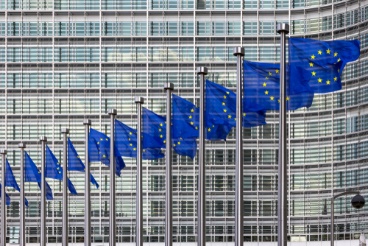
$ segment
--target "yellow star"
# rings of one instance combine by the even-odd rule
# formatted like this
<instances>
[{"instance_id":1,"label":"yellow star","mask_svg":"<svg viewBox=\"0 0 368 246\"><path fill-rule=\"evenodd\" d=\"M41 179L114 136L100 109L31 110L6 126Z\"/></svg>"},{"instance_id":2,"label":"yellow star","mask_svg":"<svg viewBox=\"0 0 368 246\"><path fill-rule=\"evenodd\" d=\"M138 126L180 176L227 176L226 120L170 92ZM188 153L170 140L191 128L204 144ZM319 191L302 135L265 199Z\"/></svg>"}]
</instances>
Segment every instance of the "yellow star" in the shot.
<instances>
[{"instance_id":1,"label":"yellow star","mask_svg":"<svg viewBox=\"0 0 368 246\"><path fill-rule=\"evenodd\" d=\"M270 99L271 101L274 100L274 96L271 96Z\"/></svg>"},{"instance_id":2,"label":"yellow star","mask_svg":"<svg viewBox=\"0 0 368 246\"><path fill-rule=\"evenodd\" d=\"M133 146L131 142L129 145L129 146Z\"/></svg>"},{"instance_id":3,"label":"yellow star","mask_svg":"<svg viewBox=\"0 0 368 246\"><path fill-rule=\"evenodd\" d=\"M267 83L265 81L263 84L263 87L266 87L267 85Z\"/></svg>"},{"instance_id":4,"label":"yellow star","mask_svg":"<svg viewBox=\"0 0 368 246\"><path fill-rule=\"evenodd\" d=\"M328 86L330 84L330 80L327 80L326 83Z\"/></svg>"},{"instance_id":5,"label":"yellow star","mask_svg":"<svg viewBox=\"0 0 368 246\"><path fill-rule=\"evenodd\" d=\"M316 74L316 72L314 71L312 71L312 76L315 76Z\"/></svg>"},{"instance_id":6,"label":"yellow star","mask_svg":"<svg viewBox=\"0 0 368 246\"><path fill-rule=\"evenodd\" d=\"M163 138L163 135L160 135L160 138Z\"/></svg>"},{"instance_id":7,"label":"yellow star","mask_svg":"<svg viewBox=\"0 0 368 246\"><path fill-rule=\"evenodd\" d=\"M129 132L129 135L132 135L132 132Z\"/></svg>"},{"instance_id":8,"label":"yellow star","mask_svg":"<svg viewBox=\"0 0 368 246\"><path fill-rule=\"evenodd\" d=\"M194 122L190 122L191 125L194 125Z\"/></svg>"},{"instance_id":9,"label":"yellow star","mask_svg":"<svg viewBox=\"0 0 368 246\"><path fill-rule=\"evenodd\" d=\"M334 56L335 58L338 54L338 52L334 52Z\"/></svg>"},{"instance_id":10,"label":"yellow star","mask_svg":"<svg viewBox=\"0 0 368 246\"><path fill-rule=\"evenodd\" d=\"M334 81L337 81L338 78L336 77L334 77Z\"/></svg>"},{"instance_id":11,"label":"yellow star","mask_svg":"<svg viewBox=\"0 0 368 246\"><path fill-rule=\"evenodd\" d=\"M330 54L331 52L330 48L329 50L328 48L326 51L327 54Z\"/></svg>"},{"instance_id":12,"label":"yellow star","mask_svg":"<svg viewBox=\"0 0 368 246\"><path fill-rule=\"evenodd\" d=\"M277 69L275 71L277 75L279 72L279 70Z\"/></svg>"},{"instance_id":13,"label":"yellow star","mask_svg":"<svg viewBox=\"0 0 368 246\"><path fill-rule=\"evenodd\" d=\"M194 109L191 109L192 114L194 111Z\"/></svg>"},{"instance_id":14,"label":"yellow star","mask_svg":"<svg viewBox=\"0 0 368 246\"><path fill-rule=\"evenodd\" d=\"M314 63L310 62L309 65L311 67L315 66L314 65Z\"/></svg>"},{"instance_id":15,"label":"yellow star","mask_svg":"<svg viewBox=\"0 0 368 246\"><path fill-rule=\"evenodd\" d=\"M286 100L286 101L290 101L288 100L290 99L287 95Z\"/></svg>"},{"instance_id":16,"label":"yellow star","mask_svg":"<svg viewBox=\"0 0 368 246\"><path fill-rule=\"evenodd\" d=\"M243 113L244 118L246 115L246 113Z\"/></svg>"},{"instance_id":17,"label":"yellow star","mask_svg":"<svg viewBox=\"0 0 368 246\"><path fill-rule=\"evenodd\" d=\"M225 100L227 97L226 95L223 96Z\"/></svg>"},{"instance_id":18,"label":"yellow star","mask_svg":"<svg viewBox=\"0 0 368 246\"><path fill-rule=\"evenodd\" d=\"M340 62L341 60L342 59L338 58L337 62Z\"/></svg>"},{"instance_id":19,"label":"yellow star","mask_svg":"<svg viewBox=\"0 0 368 246\"><path fill-rule=\"evenodd\" d=\"M160 128L157 130L160 132L163 130Z\"/></svg>"},{"instance_id":20,"label":"yellow star","mask_svg":"<svg viewBox=\"0 0 368 246\"><path fill-rule=\"evenodd\" d=\"M231 115L228 115L228 118L231 119L232 118Z\"/></svg>"},{"instance_id":21,"label":"yellow star","mask_svg":"<svg viewBox=\"0 0 368 246\"><path fill-rule=\"evenodd\" d=\"M225 93L229 95L230 94L228 91Z\"/></svg>"},{"instance_id":22,"label":"yellow star","mask_svg":"<svg viewBox=\"0 0 368 246\"><path fill-rule=\"evenodd\" d=\"M179 141L176 143L179 145L182 143Z\"/></svg>"},{"instance_id":23,"label":"yellow star","mask_svg":"<svg viewBox=\"0 0 368 246\"><path fill-rule=\"evenodd\" d=\"M266 77L264 78L267 80L270 78Z\"/></svg>"},{"instance_id":24,"label":"yellow star","mask_svg":"<svg viewBox=\"0 0 368 246\"><path fill-rule=\"evenodd\" d=\"M319 55L322 55L322 51L320 49L318 52Z\"/></svg>"},{"instance_id":25,"label":"yellow star","mask_svg":"<svg viewBox=\"0 0 368 246\"><path fill-rule=\"evenodd\" d=\"M266 90L265 93L267 96L269 93L269 91Z\"/></svg>"},{"instance_id":26,"label":"yellow star","mask_svg":"<svg viewBox=\"0 0 368 246\"><path fill-rule=\"evenodd\" d=\"M267 75L272 76L272 73L270 72L267 73L269 74Z\"/></svg>"},{"instance_id":27,"label":"yellow star","mask_svg":"<svg viewBox=\"0 0 368 246\"><path fill-rule=\"evenodd\" d=\"M188 118L191 119L192 119L192 115L189 115Z\"/></svg>"},{"instance_id":28,"label":"yellow star","mask_svg":"<svg viewBox=\"0 0 368 246\"><path fill-rule=\"evenodd\" d=\"M312 60L315 59L315 55L312 55L311 58Z\"/></svg>"},{"instance_id":29,"label":"yellow star","mask_svg":"<svg viewBox=\"0 0 368 246\"><path fill-rule=\"evenodd\" d=\"M223 113L224 111L226 114L227 110L228 109L223 109Z\"/></svg>"},{"instance_id":30,"label":"yellow star","mask_svg":"<svg viewBox=\"0 0 368 246\"><path fill-rule=\"evenodd\" d=\"M280 103L280 99L278 99L278 103Z\"/></svg>"},{"instance_id":31,"label":"yellow star","mask_svg":"<svg viewBox=\"0 0 368 246\"><path fill-rule=\"evenodd\" d=\"M208 132L212 131L211 130L211 128L208 128Z\"/></svg>"},{"instance_id":32,"label":"yellow star","mask_svg":"<svg viewBox=\"0 0 368 246\"><path fill-rule=\"evenodd\" d=\"M225 106L227 104L224 102L222 102L222 106Z\"/></svg>"},{"instance_id":33,"label":"yellow star","mask_svg":"<svg viewBox=\"0 0 368 246\"><path fill-rule=\"evenodd\" d=\"M323 80L320 78L318 78L318 83L322 83Z\"/></svg>"},{"instance_id":34,"label":"yellow star","mask_svg":"<svg viewBox=\"0 0 368 246\"><path fill-rule=\"evenodd\" d=\"M134 151L136 151L136 148L133 148Z\"/></svg>"}]
</instances>

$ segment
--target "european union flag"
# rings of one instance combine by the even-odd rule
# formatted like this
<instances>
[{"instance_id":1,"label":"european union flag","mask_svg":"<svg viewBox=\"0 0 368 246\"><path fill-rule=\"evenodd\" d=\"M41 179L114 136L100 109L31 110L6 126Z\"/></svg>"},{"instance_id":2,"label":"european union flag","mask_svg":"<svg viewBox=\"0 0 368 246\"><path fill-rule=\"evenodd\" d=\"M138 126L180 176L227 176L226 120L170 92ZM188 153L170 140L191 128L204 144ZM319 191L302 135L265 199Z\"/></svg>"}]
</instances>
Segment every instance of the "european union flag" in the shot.
<instances>
[{"instance_id":1,"label":"european union flag","mask_svg":"<svg viewBox=\"0 0 368 246\"><path fill-rule=\"evenodd\" d=\"M14 188L15 190L20 191L20 188L17 183L14 175L9 163L7 159L6 158L6 162L5 179L5 186Z\"/></svg>"},{"instance_id":2,"label":"european union flag","mask_svg":"<svg viewBox=\"0 0 368 246\"><path fill-rule=\"evenodd\" d=\"M101 162L109 167L110 163L110 139L107 135L92 128L90 129L89 142L89 147L88 152L90 161L93 162ZM121 171L124 167L125 169L125 164L121 156L122 156L118 151L116 143L115 144L115 150L114 148L116 167L116 175L120 176L121 175Z\"/></svg>"},{"instance_id":3,"label":"european union flag","mask_svg":"<svg viewBox=\"0 0 368 246\"><path fill-rule=\"evenodd\" d=\"M6 197L6 205L9 206L10 206L11 202L11 200L8 194L5 193ZM0 183L0 199L2 195L1 192L1 187L2 187Z\"/></svg>"},{"instance_id":4,"label":"european union flag","mask_svg":"<svg viewBox=\"0 0 368 246\"><path fill-rule=\"evenodd\" d=\"M205 123L207 131L206 132L206 138L210 140L226 140L226 136L228 135L232 128L236 126L236 94L231 90L213 82L206 80L206 93L205 95L206 111ZM243 127L252 127L261 125L265 124L265 111L259 112L243 112Z\"/></svg>"},{"instance_id":5,"label":"european union flag","mask_svg":"<svg viewBox=\"0 0 368 246\"><path fill-rule=\"evenodd\" d=\"M26 151L25 154L25 182L37 182L41 190L41 175L32 159L30 157ZM46 196L47 200L53 200L52 191L50 187L47 182L45 182L46 188Z\"/></svg>"},{"instance_id":6,"label":"european union flag","mask_svg":"<svg viewBox=\"0 0 368 246\"><path fill-rule=\"evenodd\" d=\"M134 129L115 119L115 141L116 147L121 155L133 158L137 158L137 131ZM142 141L142 159L152 160L164 157L164 155L159 148L147 148L147 146L144 146ZM152 139L152 137L147 134L142 134L144 139ZM157 145L157 142L153 145L153 146ZM145 143L149 145L148 141Z\"/></svg>"},{"instance_id":7,"label":"european union flag","mask_svg":"<svg viewBox=\"0 0 368 246\"><path fill-rule=\"evenodd\" d=\"M166 136L166 121L165 123L166 118L155 113L143 107L142 118L143 131L142 129L143 137L143 148L165 148Z\"/></svg>"},{"instance_id":8,"label":"european union flag","mask_svg":"<svg viewBox=\"0 0 368 246\"><path fill-rule=\"evenodd\" d=\"M63 179L63 170L59 163L57 159L48 146L46 144L46 164L45 177L54 179L62 181ZM76 189L68 177L67 180L68 184L68 188L71 193L72 194L77 195Z\"/></svg>"},{"instance_id":9,"label":"european union flag","mask_svg":"<svg viewBox=\"0 0 368 246\"><path fill-rule=\"evenodd\" d=\"M280 72L280 65L268 63L254 62L243 60L244 74L243 78L244 84L244 94L243 107L245 112L251 111L255 112L259 111L274 110L279 110ZM286 80L288 81L286 101L287 101L287 110L295 110L302 107L310 107L312 103L314 94L313 91L308 84L309 78L308 73L303 69L292 66L286 72L293 71L294 77Z\"/></svg>"},{"instance_id":10,"label":"european union flag","mask_svg":"<svg viewBox=\"0 0 368 246\"><path fill-rule=\"evenodd\" d=\"M326 93L336 91L342 89L341 78L343 69L347 63L358 59L360 55L360 42L357 40L346 41L348 40L321 41L303 38L289 38L289 64L296 66L301 67L307 71L310 77L309 84L315 93ZM291 77L298 75L295 72Z\"/></svg>"},{"instance_id":11,"label":"european union flag","mask_svg":"<svg viewBox=\"0 0 368 246\"><path fill-rule=\"evenodd\" d=\"M70 139L69 137L68 140L68 170L70 171L74 171L85 172L85 166L79 156ZM95 185L98 190L99 186L99 185L91 173L90 175L90 179L91 183Z\"/></svg>"},{"instance_id":12,"label":"european union flag","mask_svg":"<svg viewBox=\"0 0 368 246\"><path fill-rule=\"evenodd\" d=\"M189 101L174 94L172 94L172 142L175 152L181 155L188 156L193 159L195 157L197 149L197 145L196 140L199 136L199 108Z\"/></svg>"},{"instance_id":13,"label":"european union flag","mask_svg":"<svg viewBox=\"0 0 368 246\"><path fill-rule=\"evenodd\" d=\"M17 183L15 177L8 161L8 159L6 159L6 163L5 178L5 186L14 188L16 190L20 192L20 188ZM29 200L25 199L25 203L28 208L28 201Z\"/></svg>"}]
</instances>

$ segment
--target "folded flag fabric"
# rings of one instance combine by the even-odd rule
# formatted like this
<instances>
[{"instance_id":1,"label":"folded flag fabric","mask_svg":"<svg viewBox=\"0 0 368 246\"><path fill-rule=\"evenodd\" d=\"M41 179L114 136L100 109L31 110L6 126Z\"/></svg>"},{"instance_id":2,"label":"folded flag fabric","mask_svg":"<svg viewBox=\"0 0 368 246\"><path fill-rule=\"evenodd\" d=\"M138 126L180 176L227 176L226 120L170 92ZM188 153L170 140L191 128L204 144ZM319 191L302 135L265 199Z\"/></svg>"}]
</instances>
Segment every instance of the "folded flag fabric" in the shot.
<instances>
[{"instance_id":1,"label":"folded flag fabric","mask_svg":"<svg viewBox=\"0 0 368 246\"><path fill-rule=\"evenodd\" d=\"M303 38L289 38L289 63L295 66L300 67L306 70L310 78L309 82L309 86L313 89L314 93L327 93L336 91L342 88L341 78L343 70L347 63L358 59L360 55L360 42L357 40L341 40L325 41ZM289 75L292 77L298 75L296 70L296 72Z\"/></svg>"},{"instance_id":2,"label":"folded flag fabric","mask_svg":"<svg viewBox=\"0 0 368 246\"><path fill-rule=\"evenodd\" d=\"M85 172L85 166L78 154L70 138L68 138L68 170L70 171L74 171ZM90 179L91 183L95 185L98 190L99 186L99 185L92 174L90 174Z\"/></svg>"},{"instance_id":3,"label":"folded flag fabric","mask_svg":"<svg viewBox=\"0 0 368 246\"><path fill-rule=\"evenodd\" d=\"M41 190L41 175L37 168L37 167L33 161L30 157L26 151L25 154L25 182L37 182ZM51 188L47 182L45 181L46 188L45 186L46 194L46 199L49 200L53 200L53 197Z\"/></svg>"},{"instance_id":4,"label":"folded flag fabric","mask_svg":"<svg viewBox=\"0 0 368 246\"><path fill-rule=\"evenodd\" d=\"M133 158L137 158L137 133L136 129L131 128L118 120L115 120L115 145L118 150L120 155ZM154 141L151 136L147 134L142 134L142 139L150 139L154 142L150 145L149 141L145 141L148 146L156 146L155 148L147 148L147 146L144 146L144 142L142 140L142 158L148 160L153 160L165 157L160 148L157 148L157 143L155 139Z\"/></svg>"},{"instance_id":5,"label":"folded flag fabric","mask_svg":"<svg viewBox=\"0 0 368 246\"><path fill-rule=\"evenodd\" d=\"M93 162L101 162L109 167L110 163L110 139L107 135L92 128L90 129L89 142L89 147L88 152L90 161ZM125 168L125 163L123 160L115 142L114 151L115 155L116 171L116 175L120 176L121 174L121 170Z\"/></svg>"},{"instance_id":6,"label":"folded flag fabric","mask_svg":"<svg viewBox=\"0 0 368 246\"><path fill-rule=\"evenodd\" d=\"M270 63L254 62L243 60L244 74L243 78L244 84L244 90L243 111L248 112L254 112L270 110L279 110L279 106L280 102L279 98L280 94L280 65ZM288 77L291 70L295 77L286 78L289 82L287 86L287 93L286 97L287 107L288 110L295 110L302 107L310 107L312 103L314 94L313 90L308 84L310 76L307 71L299 67L293 66L289 66L286 73Z\"/></svg>"}]
</instances>

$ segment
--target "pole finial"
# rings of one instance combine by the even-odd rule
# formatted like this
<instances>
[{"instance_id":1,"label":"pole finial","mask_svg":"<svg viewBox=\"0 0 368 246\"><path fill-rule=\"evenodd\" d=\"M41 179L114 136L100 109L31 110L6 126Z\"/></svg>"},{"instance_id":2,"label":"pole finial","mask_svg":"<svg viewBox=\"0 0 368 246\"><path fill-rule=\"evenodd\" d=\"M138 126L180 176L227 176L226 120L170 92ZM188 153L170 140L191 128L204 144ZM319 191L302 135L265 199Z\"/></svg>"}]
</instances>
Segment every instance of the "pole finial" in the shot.
<instances>
[{"instance_id":1,"label":"pole finial","mask_svg":"<svg viewBox=\"0 0 368 246\"><path fill-rule=\"evenodd\" d=\"M174 90L174 86L173 83L169 82L165 82L164 87L165 92L167 90Z\"/></svg>"},{"instance_id":2,"label":"pole finial","mask_svg":"<svg viewBox=\"0 0 368 246\"><path fill-rule=\"evenodd\" d=\"M242 47L235 47L233 50L233 55L236 56L241 55L239 56L244 56L244 48Z\"/></svg>"},{"instance_id":3,"label":"pole finial","mask_svg":"<svg viewBox=\"0 0 368 246\"><path fill-rule=\"evenodd\" d=\"M66 134L68 134L69 133L69 129L67 128L62 128L61 131L61 133Z\"/></svg>"},{"instance_id":4,"label":"pole finial","mask_svg":"<svg viewBox=\"0 0 368 246\"><path fill-rule=\"evenodd\" d=\"M45 136L41 136L40 139L41 142L47 142L47 137Z\"/></svg>"},{"instance_id":5,"label":"pole finial","mask_svg":"<svg viewBox=\"0 0 368 246\"><path fill-rule=\"evenodd\" d=\"M26 144L22 142L18 144L18 147L21 148L26 148Z\"/></svg>"},{"instance_id":6,"label":"pole finial","mask_svg":"<svg viewBox=\"0 0 368 246\"><path fill-rule=\"evenodd\" d=\"M283 32L286 34L290 33L289 32L289 24L285 23L278 23L277 26L276 30L279 34Z\"/></svg>"},{"instance_id":7,"label":"pole finial","mask_svg":"<svg viewBox=\"0 0 368 246\"><path fill-rule=\"evenodd\" d=\"M117 110L115 109L109 109L108 112L109 115L117 115Z\"/></svg>"},{"instance_id":8,"label":"pole finial","mask_svg":"<svg viewBox=\"0 0 368 246\"><path fill-rule=\"evenodd\" d=\"M7 154L7 150L5 149L1 149L0 152L0 154L2 154L6 155Z\"/></svg>"},{"instance_id":9,"label":"pole finial","mask_svg":"<svg viewBox=\"0 0 368 246\"><path fill-rule=\"evenodd\" d=\"M207 75L208 71L207 67L198 67L197 70L197 74L202 74Z\"/></svg>"},{"instance_id":10,"label":"pole finial","mask_svg":"<svg viewBox=\"0 0 368 246\"><path fill-rule=\"evenodd\" d=\"M137 96L136 98L135 96L135 103L138 104L143 104L144 102L144 98L142 97Z\"/></svg>"},{"instance_id":11,"label":"pole finial","mask_svg":"<svg viewBox=\"0 0 368 246\"><path fill-rule=\"evenodd\" d=\"M91 125L91 120L89 119L84 119L83 124L86 125Z\"/></svg>"}]
</instances>

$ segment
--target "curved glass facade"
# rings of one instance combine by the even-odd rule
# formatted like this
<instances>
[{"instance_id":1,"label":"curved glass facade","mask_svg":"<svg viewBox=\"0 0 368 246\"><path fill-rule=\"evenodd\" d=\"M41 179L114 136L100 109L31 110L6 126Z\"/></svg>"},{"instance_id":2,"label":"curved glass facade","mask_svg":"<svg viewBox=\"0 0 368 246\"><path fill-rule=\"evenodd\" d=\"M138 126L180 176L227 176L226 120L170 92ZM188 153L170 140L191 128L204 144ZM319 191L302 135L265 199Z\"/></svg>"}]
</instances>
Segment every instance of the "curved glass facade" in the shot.
<instances>
[{"instance_id":1,"label":"curved glass facade","mask_svg":"<svg viewBox=\"0 0 368 246\"><path fill-rule=\"evenodd\" d=\"M235 90L236 80L236 59L232 54L233 47L244 46L246 60L273 62L279 61L279 36L276 32L276 23L289 22L291 37L305 37L323 40L340 39L359 39L361 43L361 55L358 61L347 64L343 76L343 90L333 93L316 96L311 108L290 112L288 120L288 201L288 234L291 240L322 241L329 240L330 224L330 196L348 189L358 190L364 195L368 193L368 76L368 0L362 0L91 0L6 0L0 2L0 114L0 145L8 150L8 158L19 183L19 142L24 141L27 145L26 150L39 167L41 148L39 136L47 136L48 144L58 158L62 160L62 128L70 128L70 137L81 157L84 158L84 118L92 119L92 128L109 134L108 108L117 108L117 119L135 128L136 120L135 95L147 98L144 106L160 114L165 114L164 82L172 82L175 86L175 93L194 102L200 100L196 67L207 66L209 70L208 79ZM278 149L278 112L267 112L267 125L244 130L244 241L249 242L262 242L277 241L277 171ZM234 242L235 146L235 135L233 131L225 142L206 142L207 238L209 242ZM196 242L197 173L198 160L174 155L173 166L173 186L174 242ZM164 159L144 162L144 193L144 240L148 242L164 242L165 226L165 168ZM117 242L135 242L135 159L125 158L126 167L117 181ZM93 242L108 242L109 220L109 170L99 163L91 163L92 172L100 184L100 189L92 189ZM350 206L350 196L335 199L335 234L337 240L354 239L367 228L368 207L357 211ZM80 195L70 197L70 236L72 242L84 242L84 179L82 173L70 172L69 175ZM48 180L53 190L55 199L47 203L48 243L61 242L62 187L59 181ZM26 212L26 242L39 243L40 192L35 184L26 182L26 196L29 201L29 207ZM19 193L8 188L12 201L7 213L8 233L10 240L17 241L19 228Z\"/></svg>"}]
</instances>

